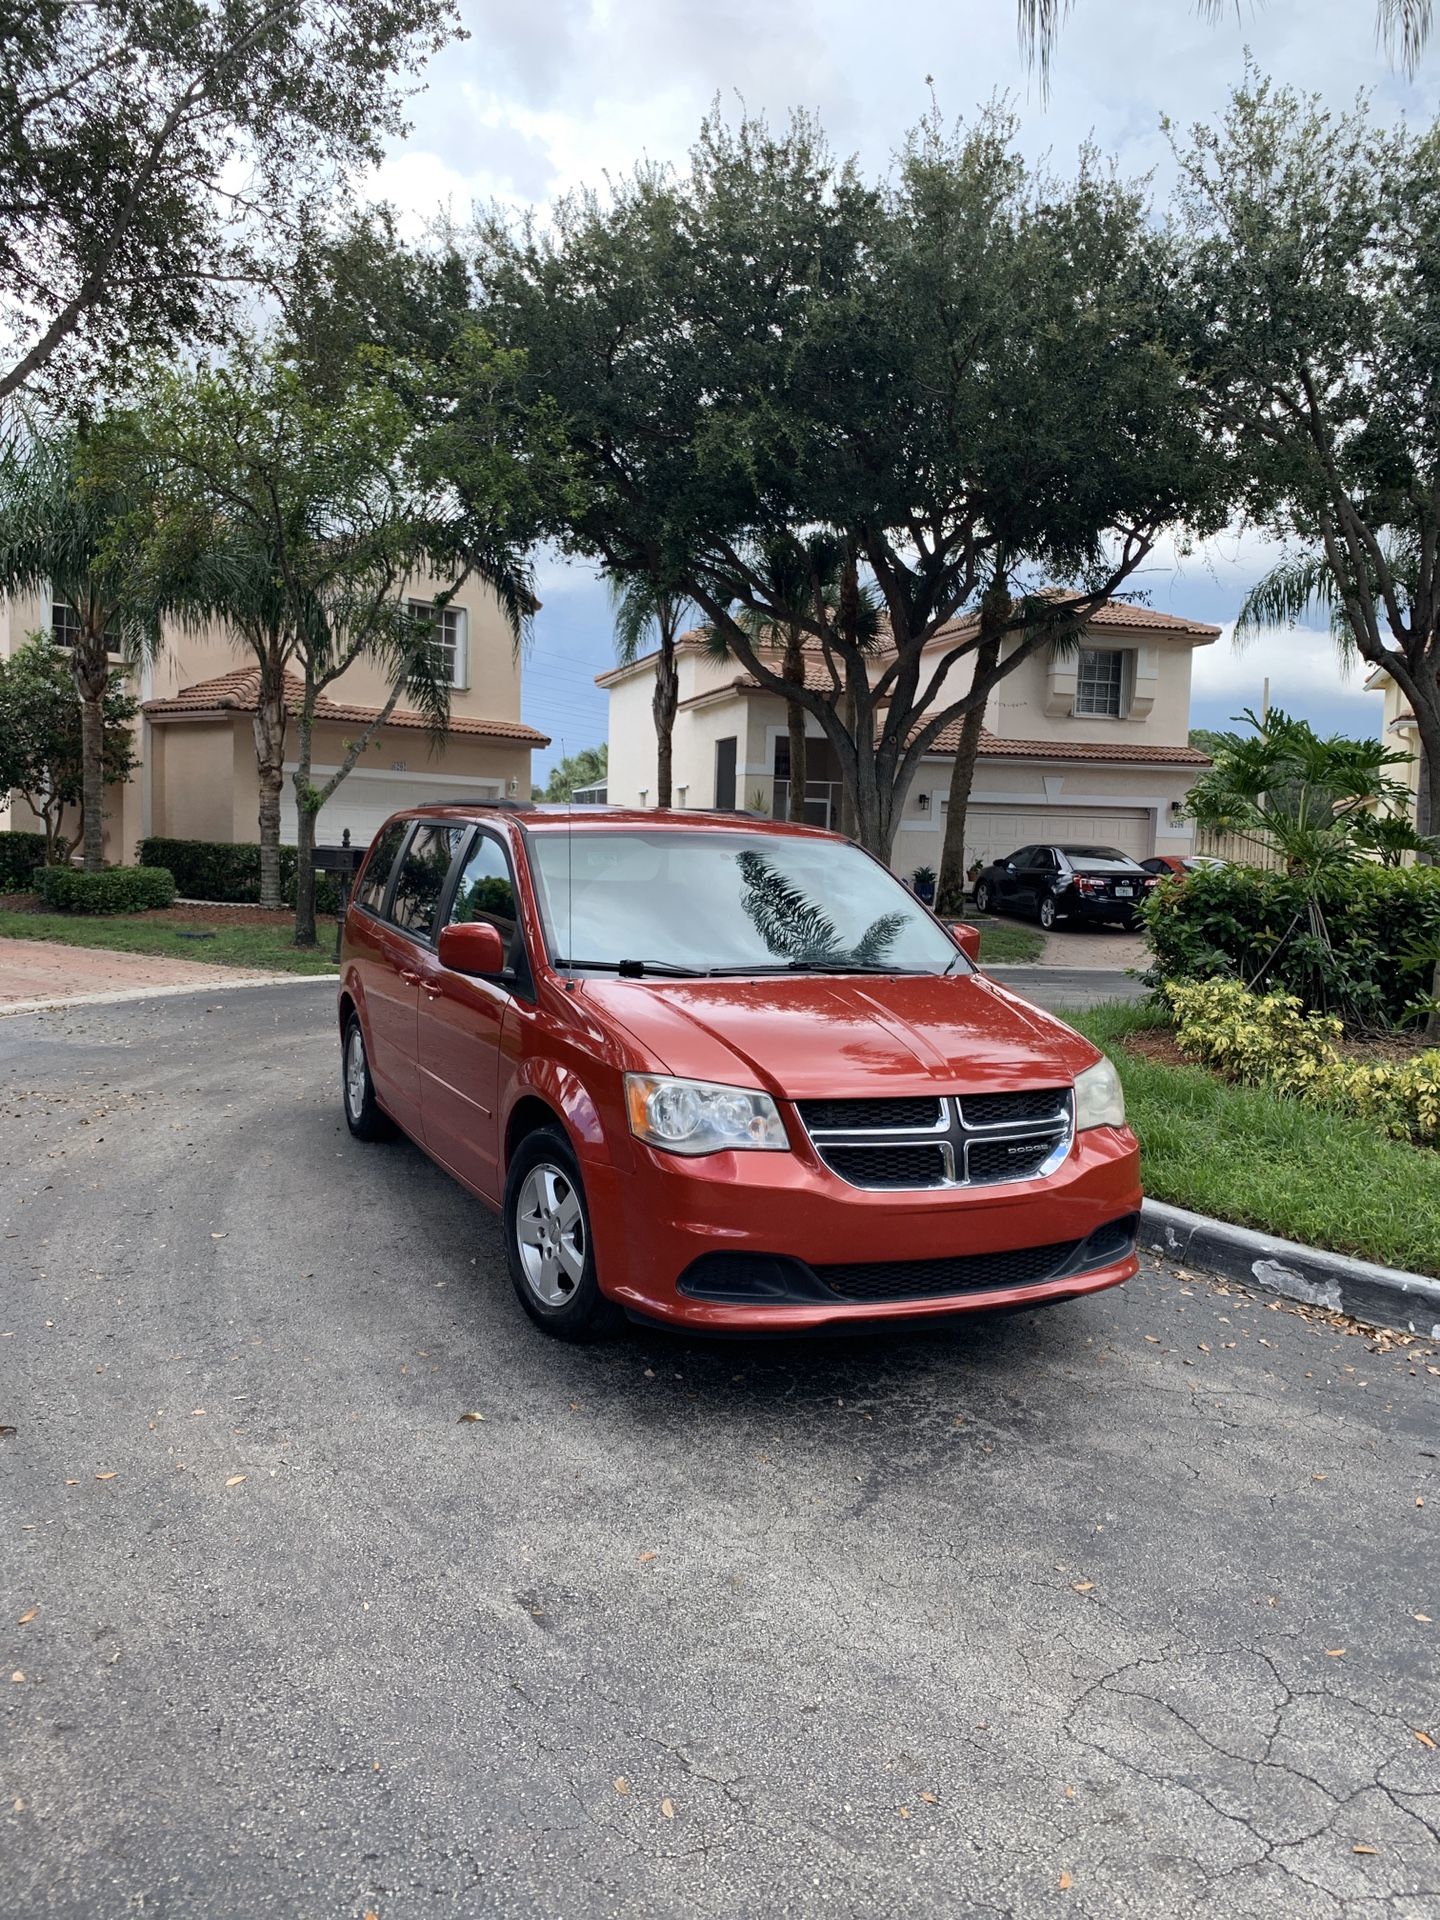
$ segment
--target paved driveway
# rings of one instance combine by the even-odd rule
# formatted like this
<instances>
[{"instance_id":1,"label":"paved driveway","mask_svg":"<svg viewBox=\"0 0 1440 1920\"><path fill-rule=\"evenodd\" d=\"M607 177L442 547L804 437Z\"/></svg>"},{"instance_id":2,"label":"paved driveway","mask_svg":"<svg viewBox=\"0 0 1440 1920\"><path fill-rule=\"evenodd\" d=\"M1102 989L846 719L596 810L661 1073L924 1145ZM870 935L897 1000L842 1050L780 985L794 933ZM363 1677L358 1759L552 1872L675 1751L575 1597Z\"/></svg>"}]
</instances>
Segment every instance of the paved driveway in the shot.
<instances>
[{"instance_id":1,"label":"paved driveway","mask_svg":"<svg viewBox=\"0 0 1440 1920\"><path fill-rule=\"evenodd\" d=\"M247 975L242 970L176 958L70 946L59 942L4 938L0 940L0 1010L7 1005L69 999L76 997L160 987L191 986L199 988L218 980L232 985L238 978L270 978L258 970Z\"/></svg>"},{"instance_id":2,"label":"paved driveway","mask_svg":"<svg viewBox=\"0 0 1440 1920\"><path fill-rule=\"evenodd\" d=\"M0 1024L0 1422L0 1800L6 1915L272 1917L544 1915L1214 1916L1216 1920L1440 1915L1440 1751L1440 1595L1435 1362L1154 1267L1118 1295L931 1335L803 1344L705 1345L636 1332L594 1351L549 1344L510 1300L493 1223L410 1146L357 1147L340 1125L327 986L17 1017Z\"/></svg>"}]
</instances>

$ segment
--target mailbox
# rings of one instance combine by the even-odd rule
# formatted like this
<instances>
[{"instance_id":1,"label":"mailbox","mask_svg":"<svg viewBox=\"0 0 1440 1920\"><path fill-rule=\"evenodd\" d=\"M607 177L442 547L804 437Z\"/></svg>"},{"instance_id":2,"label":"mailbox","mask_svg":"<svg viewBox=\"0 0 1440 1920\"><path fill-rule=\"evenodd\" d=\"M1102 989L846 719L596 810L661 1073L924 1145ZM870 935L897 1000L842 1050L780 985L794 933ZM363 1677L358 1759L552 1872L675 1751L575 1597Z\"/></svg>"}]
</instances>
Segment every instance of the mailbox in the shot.
<instances>
[{"instance_id":1,"label":"mailbox","mask_svg":"<svg viewBox=\"0 0 1440 1920\"><path fill-rule=\"evenodd\" d=\"M330 873L336 876L339 894L335 957L339 959L342 933L352 883L368 851L368 846L351 846L349 828L343 831L341 846L315 846L312 856L315 873Z\"/></svg>"}]
</instances>

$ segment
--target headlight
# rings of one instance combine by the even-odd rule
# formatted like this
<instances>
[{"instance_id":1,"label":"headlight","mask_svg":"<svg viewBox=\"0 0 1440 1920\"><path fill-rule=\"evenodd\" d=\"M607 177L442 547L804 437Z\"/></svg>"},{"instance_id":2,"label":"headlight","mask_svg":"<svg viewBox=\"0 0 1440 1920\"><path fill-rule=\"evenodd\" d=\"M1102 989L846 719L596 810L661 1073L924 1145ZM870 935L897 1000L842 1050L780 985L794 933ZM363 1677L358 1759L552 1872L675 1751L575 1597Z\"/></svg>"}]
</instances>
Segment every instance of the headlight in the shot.
<instances>
[{"instance_id":1,"label":"headlight","mask_svg":"<svg viewBox=\"0 0 1440 1920\"><path fill-rule=\"evenodd\" d=\"M695 1155L738 1149L788 1150L789 1143L778 1111L769 1095L756 1091L682 1079L640 1074L625 1075L626 1102L632 1132L645 1143L672 1153Z\"/></svg>"},{"instance_id":2,"label":"headlight","mask_svg":"<svg viewBox=\"0 0 1440 1920\"><path fill-rule=\"evenodd\" d=\"M1117 1070L1109 1059L1103 1058L1077 1076L1075 1084L1076 1131L1103 1126L1121 1127L1126 1122L1123 1090Z\"/></svg>"}]
</instances>

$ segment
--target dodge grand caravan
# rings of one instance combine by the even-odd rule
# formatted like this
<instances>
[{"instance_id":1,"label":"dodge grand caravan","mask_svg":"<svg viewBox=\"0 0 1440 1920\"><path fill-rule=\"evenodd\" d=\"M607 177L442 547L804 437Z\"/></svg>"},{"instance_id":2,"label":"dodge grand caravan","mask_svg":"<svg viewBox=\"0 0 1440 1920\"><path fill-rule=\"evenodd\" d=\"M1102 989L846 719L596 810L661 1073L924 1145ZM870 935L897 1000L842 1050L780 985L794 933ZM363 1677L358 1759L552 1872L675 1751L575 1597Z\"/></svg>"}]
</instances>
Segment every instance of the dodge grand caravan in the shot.
<instances>
[{"instance_id":1,"label":"dodge grand caravan","mask_svg":"<svg viewBox=\"0 0 1440 1920\"><path fill-rule=\"evenodd\" d=\"M591 1338L621 1316L720 1332L779 1332L1062 1301L1125 1281L1135 1272L1140 1169L1115 1070L1085 1039L984 976L968 956L968 928L953 936L873 857L831 833L731 815L587 808L576 812L483 802L416 808L382 827L360 873L344 926L339 1003L345 1119L361 1140L400 1128L502 1218L510 1271L521 1305L543 1327L562 1338Z\"/></svg>"}]
</instances>

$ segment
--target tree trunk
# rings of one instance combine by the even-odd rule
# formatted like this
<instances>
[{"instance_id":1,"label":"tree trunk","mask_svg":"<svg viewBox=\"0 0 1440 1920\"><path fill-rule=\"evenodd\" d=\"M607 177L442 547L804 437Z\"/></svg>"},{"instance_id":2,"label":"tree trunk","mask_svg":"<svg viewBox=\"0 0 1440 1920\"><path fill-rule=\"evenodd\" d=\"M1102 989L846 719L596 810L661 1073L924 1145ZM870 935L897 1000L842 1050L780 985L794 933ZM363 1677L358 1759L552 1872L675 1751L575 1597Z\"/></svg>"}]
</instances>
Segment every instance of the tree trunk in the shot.
<instances>
[{"instance_id":1,"label":"tree trunk","mask_svg":"<svg viewBox=\"0 0 1440 1920\"><path fill-rule=\"evenodd\" d=\"M786 702L789 754L787 816L790 821L804 823L807 779L806 710L798 702L791 700ZM790 685L804 685L805 669L802 630L793 627L788 637L781 677Z\"/></svg>"},{"instance_id":2,"label":"tree trunk","mask_svg":"<svg viewBox=\"0 0 1440 1920\"><path fill-rule=\"evenodd\" d=\"M1417 796L1417 827L1419 831L1434 835L1440 828L1440 742L1434 745L1424 738L1424 730L1421 722L1422 741L1419 792ZM1440 1045L1440 958L1432 971L1431 998L1437 1008L1426 1018L1425 1039L1432 1045Z\"/></svg>"},{"instance_id":3,"label":"tree trunk","mask_svg":"<svg viewBox=\"0 0 1440 1920\"><path fill-rule=\"evenodd\" d=\"M857 837L856 811L854 797L850 782L842 778L840 798L840 832L853 840ZM852 742L856 738L858 715L857 703L853 689L847 686L842 699L842 710L845 730Z\"/></svg>"},{"instance_id":4,"label":"tree trunk","mask_svg":"<svg viewBox=\"0 0 1440 1920\"><path fill-rule=\"evenodd\" d=\"M673 640L662 637L652 697L652 709L657 745L656 805L667 810L672 804L672 754L673 726L678 703L678 675Z\"/></svg>"},{"instance_id":5,"label":"tree trunk","mask_svg":"<svg viewBox=\"0 0 1440 1920\"><path fill-rule=\"evenodd\" d=\"M313 859L317 817L311 787L313 716L305 710L298 719L298 765L292 777L297 803L297 847L296 902L294 943L297 947L314 947L317 943L315 909L315 876Z\"/></svg>"},{"instance_id":6,"label":"tree trunk","mask_svg":"<svg viewBox=\"0 0 1440 1920\"><path fill-rule=\"evenodd\" d=\"M75 646L70 666L81 706L83 865L87 874L101 871L104 864L104 706L109 666L103 629L98 636L87 632Z\"/></svg>"},{"instance_id":7,"label":"tree trunk","mask_svg":"<svg viewBox=\"0 0 1440 1920\"><path fill-rule=\"evenodd\" d=\"M964 913L965 846L968 809L987 703L980 702L965 713L952 768L937 890L937 904L942 912L958 916ZM999 655L999 635L982 640L975 654L975 678L980 679L992 672Z\"/></svg>"},{"instance_id":8,"label":"tree trunk","mask_svg":"<svg viewBox=\"0 0 1440 1920\"><path fill-rule=\"evenodd\" d=\"M278 908L283 905L280 859L280 814L287 719L282 665L273 669L262 659L257 710L254 725L259 791L258 813L260 876L259 902L263 907Z\"/></svg>"}]
</instances>

